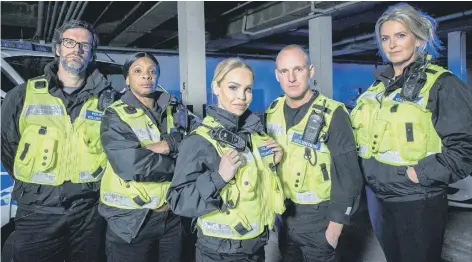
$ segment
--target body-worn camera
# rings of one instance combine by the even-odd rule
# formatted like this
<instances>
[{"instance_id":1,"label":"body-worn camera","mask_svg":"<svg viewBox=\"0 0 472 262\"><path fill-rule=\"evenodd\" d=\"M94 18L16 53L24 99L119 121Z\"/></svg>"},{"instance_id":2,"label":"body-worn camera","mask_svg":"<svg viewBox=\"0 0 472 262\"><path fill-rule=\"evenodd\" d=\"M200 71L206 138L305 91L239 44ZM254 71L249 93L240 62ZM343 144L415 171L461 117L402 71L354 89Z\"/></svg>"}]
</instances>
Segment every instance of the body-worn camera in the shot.
<instances>
[{"instance_id":1,"label":"body-worn camera","mask_svg":"<svg viewBox=\"0 0 472 262\"><path fill-rule=\"evenodd\" d=\"M245 150L246 146L246 140L238 135L228 130L222 128L218 128L216 129L212 129L210 132L210 136L214 139L218 141L228 145L236 149L237 151L242 152Z\"/></svg>"},{"instance_id":2,"label":"body-worn camera","mask_svg":"<svg viewBox=\"0 0 472 262\"><path fill-rule=\"evenodd\" d=\"M419 69L418 71L412 72L405 82L404 82L400 95L400 97L405 99L409 101L414 101L418 96L421 90L426 82L427 78L426 74L423 70Z\"/></svg>"},{"instance_id":3,"label":"body-worn camera","mask_svg":"<svg viewBox=\"0 0 472 262\"><path fill-rule=\"evenodd\" d=\"M323 113L317 114L314 110L313 113L309 116L307 124L305 127L304 132L302 138L302 140L308 143L315 145L318 141L319 136L322 128L323 128L324 124L324 118L322 114Z\"/></svg>"}]
</instances>

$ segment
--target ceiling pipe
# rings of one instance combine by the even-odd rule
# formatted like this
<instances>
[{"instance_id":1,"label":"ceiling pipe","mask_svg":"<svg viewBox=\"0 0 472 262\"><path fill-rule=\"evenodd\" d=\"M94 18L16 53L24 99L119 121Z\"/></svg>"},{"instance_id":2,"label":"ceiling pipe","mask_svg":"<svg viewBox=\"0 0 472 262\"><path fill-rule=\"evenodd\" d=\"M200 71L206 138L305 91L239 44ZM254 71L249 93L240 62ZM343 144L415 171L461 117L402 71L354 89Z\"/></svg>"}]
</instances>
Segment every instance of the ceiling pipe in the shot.
<instances>
[{"instance_id":1,"label":"ceiling pipe","mask_svg":"<svg viewBox=\"0 0 472 262\"><path fill-rule=\"evenodd\" d=\"M88 3L88 1L84 2L81 9L79 13L75 19L78 20L80 20L84 12L86 7L87 7Z\"/></svg>"},{"instance_id":2,"label":"ceiling pipe","mask_svg":"<svg viewBox=\"0 0 472 262\"><path fill-rule=\"evenodd\" d=\"M48 4L46 16L46 21L44 25L44 29L41 35L41 40L45 40L46 34L47 34L47 30L51 16L51 13L52 1L49 1Z\"/></svg>"},{"instance_id":3,"label":"ceiling pipe","mask_svg":"<svg viewBox=\"0 0 472 262\"><path fill-rule=\"evenodd\" d=\"M53 12L52 15L51 20L47 28L48 28L45 34L45 40L47 41L52 32L53 31L56 20L56 16L58 9L59 1L56 1L54 4Z\"/></svg>"},{"instance_id":4,"label":"ceiling pipe","mask_svg":"<svg viewBox=\"0 0 472 262\"><path fill-rule=\"evenodd\" d=\"M93 24L93 26L94 28L97 23L102 17L109 8L113 3L113 1L110 1L110 2L106 7L95 21Z\"/></svg>"},{"instance_id":5,"label":"ceiling pipe","mask_svg":"<svg viewBox=\"0 0 472 262\"><path fill-rule=\"evenodd\" d=\"M74 10L77 3L78 2L73 1L69 7L68 11L64 19L64 23L70 20L73 10Z\"/></svg>"},{"instance_id":6,"label":"ceiling pipe","mask_svg":"<svg viewBox=\"0 0 472 262\"><path fill-rule=\"evenodd\" d=\"M83 1L79 1L76 6L76 8L75 8L71 17L70 20L75 20L77 15L78 15L79 10L80 10L82 5L87 2Z\"/></svg>"},{"instance_id":7,"label":"ceiling pipe","mask_svg":"<svg viewBox=\"0 0 472 262\"><path fill-rule=\"evenodd\" d=\"M345 39L337 42L333 43L333 47L337 46L351 43L359 41L364 40L375 38L375 33L370 33L372 34L368 34ZM464 11L444 16L435 18L436 22L442 22L462 17L470 15L472 15L472 10L467 10L469 11Z\"/></svg>"},{"instance_id":8,"label":"ceiling pipe","mask_svg":"<svg viewBox=\"0 0 472 262\"><path fill-rule=\"evenodd\" d=\"M138 1L133 7L120 21L119 23L114 29L108 36L105 40L104 38L104 43L106 43L108 44L125 29L131 24L132 24L132 22L128 24L128 25L124 24L126 20L135 13L144 3L143 1Z\"/></svg>"},{"instance_id":9,"label":"ceiling pipe","mask_svg":"<svg viewBox=\"0 0 472 262\"><path fill-rule=\"evenodd\" d=\"M247 22L247 14L245 14L243 18L242 29L242 33L245 34L253 36L266 33L272 31L286 27L291 26L289 25L295 24L309 20L320 16L327 15L346 7L359 3L358 1L354 1L352 2L345 2L326 9L321 10L315 9L316 10L322 12L316 14L310 15L297 19L290 21L271 27L254 32L251 32L246 30Z\"/></svg>"},{"instance_id":10,"label":"ceiling pipe","mask_svg":"<svg viewBox=\"0 0 472 262\"><path fill-rule=\"evenodd\" d=\"M61 9L56 23L52 32L53 33L50 33L48 37L49 41L52 41L52 39L54 35L54 31L60 26L62 20L63 14L64 16L64 11L67 6L68 2L66 1L64 1L61 7Z\"/></svg>"},{"instance_id":11,"label":"ceiling pipe","mask_svg":"<svg viewBox=\"0 0 472 262\"><path fill-rule=\"evenodd\" d=\"M36 39L40 37L42 35L44 18L44 2L40 1L39 0L38 9L38 18L36 31L34 37Z\"/></svg>"}]
</instances>

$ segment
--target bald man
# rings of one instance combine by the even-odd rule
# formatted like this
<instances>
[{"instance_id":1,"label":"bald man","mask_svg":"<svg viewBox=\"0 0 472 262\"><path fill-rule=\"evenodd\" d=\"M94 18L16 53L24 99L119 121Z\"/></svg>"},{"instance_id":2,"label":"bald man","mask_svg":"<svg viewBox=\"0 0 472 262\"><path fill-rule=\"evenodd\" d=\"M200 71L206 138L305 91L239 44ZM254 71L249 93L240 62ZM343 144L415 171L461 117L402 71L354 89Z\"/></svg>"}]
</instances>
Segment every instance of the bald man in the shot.
<instances>
[{"instance_id":1,"label":"bald man","mask_svg":"<svg viewBox=\"0 0 472 262\"><path fill-rule=\"evenodd\" d=\"M314 68L306 51L298 45L289 45L280 51L277 57L275 75L285 95L276 99L267 110L266 125L268 134L274 138L284 149L284 157L277 167L278 174L281 178L286 199L287 210L282 217L283 223L278 238L280 248L284 261L338 261L335 250L344 225L349 224L351 217L358 205L363 184L363 179L357 158L356 145L347 110L343 104L330 99L309 87L310 80L314 75Z\"/></svg>"}]
</instances>

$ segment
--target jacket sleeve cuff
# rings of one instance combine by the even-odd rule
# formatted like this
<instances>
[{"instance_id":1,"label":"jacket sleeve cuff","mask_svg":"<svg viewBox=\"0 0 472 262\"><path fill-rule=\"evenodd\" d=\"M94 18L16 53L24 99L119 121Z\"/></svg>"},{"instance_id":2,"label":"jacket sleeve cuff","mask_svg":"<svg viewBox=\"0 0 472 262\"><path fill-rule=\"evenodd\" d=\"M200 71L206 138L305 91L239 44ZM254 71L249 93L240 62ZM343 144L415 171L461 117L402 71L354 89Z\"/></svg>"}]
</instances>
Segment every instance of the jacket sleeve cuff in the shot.
<instances>
[{"instance_id":1,"label":"jacket sleeve cuff","mask_svg":"<svg viewBox=\"0 0 472 262\"><path fill-rule=\"evenodd\" d=\"M432 181L428 178L426 174L424 162L421 161L417 164L419 165L413 166L413 167L417 176L420 185L421 184L423 186L430 186L432 183Z\"/></svg>"},{"instance_id":2,"label":"jacket sleeve cuff","mask_svg":"<svg viewBox=\"0 0 472 262\"><path fill-rule=\"evenodd\" d=\"M327 217L329 221L330 221L345 225L349 225L350 224L351 216L354 210L353 203L342 203L331 201L330 202Z\"/></svg>"},{"instance_id":3,"label":"jacket sleeve cuff","mask_svg":"<svg viewBox=\"0 0 472 262\"><path fill-rule=\"evenodd\" d=\"M218 173L219 172L211 172L211 179L214 184L215 187L218 193L226 184L226 183L223 179Z\"/></svg>"}]
</instances>

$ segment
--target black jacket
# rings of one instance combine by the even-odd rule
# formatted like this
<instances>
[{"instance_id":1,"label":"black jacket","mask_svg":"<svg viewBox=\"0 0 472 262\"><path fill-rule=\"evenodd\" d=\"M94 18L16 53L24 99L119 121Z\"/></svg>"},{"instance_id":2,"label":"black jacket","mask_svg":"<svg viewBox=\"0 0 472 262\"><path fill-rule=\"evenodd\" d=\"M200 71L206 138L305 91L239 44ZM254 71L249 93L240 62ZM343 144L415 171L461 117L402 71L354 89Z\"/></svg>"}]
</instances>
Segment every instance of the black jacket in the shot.
<instances>
[{"instance_id":1,"label":"black jacket","mask_svg":"<svg viewBox=\"0 0 472 262\"><path fill-rule=\"evenodd\" d=\"M196 218L220 208L222 203L219 193L226 183L218 173L219 164L221 159L213 145L200 135L192 134L183 141L178 151L182 152L177 159L175 174L167 194L167 200L174 213L182 216ZM210 105L207 109L207 114L213 118L227 129L237 133L248 140L251 133L259 132L264 130L263 125L259 118L248 110L243 116L238 117L226 111Z\"/></svg>"},{"instance_id":2,"label":"black jacket","mask_svg":"<svg viewBox=\"0 0 472 262\"><path fill-rule=\"evenodd\" d=\"M389 201L406 201L423 199L446 193L448 185L466 177L472 173L472 97L464 83L451 73L443 73L436 81L430 91L427 107L432 113L431 120L436 131L442 141L443 147L442 152L425 157L414 168L419 180L419 184L412 182L406 174L407 166L398 167L381 163L373 158L361 160L363 170L366 181L379 198ZM382 82L386 88L386 95L403 86L404 81L410 73L412 66L417 66L419 59L405 69L402 75L393 81L394 73L392 65L385 69L374 72L377 80Z\"/></svg>"},{"instance_id":3,"label":"black jacket","mask_svg":"<svg viewBox=\"0 0 472 262\"><path fill-rule=\"evenodd\" d=\"M331 122L326 137L327 139L326 144L330 152L331 158L331 189L327 220L343 224L350 224L351 218L357 210L359 206L361 192L363 188L363 177L359 166L356 148L356 144L348 113L341 108L337 108L334 112L328 111L325 113L332 114ZM319 92L315 92L310 101L297 108L290 108L285 102L284 107L284 116L287 130L296 125L304 118Z\"/></svg>"},{"instance_id":4,"label":"black jacket","mask_svg":"<svg viewBox=\"0 0 472 262\"><path fill-rule=\"evenodd\" d=\"M219 164L221 159L213 145L209 141L197 134L193 134L184 139L178 151L186 153L179 154L176 165L175 174L167 194L167 200L174 213L186 217L195 218L221 208L222 200L219 193L226 183L218 173ZM197 233L198 240L196 245L201 249L212 250L208 252L219 252L229 254L241 253L246 254L251 254L266 244L268 239L268 232L266 229L262 234L255 238L246 240L235 240L206 236L199 231ZM238 117L226 111L213 106L208 106L206 112L225 128L236 133L249 141L251 133L263 131L264 127L259 117L247 110L243 116Z\"/></svg>"},{"instance_id":5,"label":"black jacket","mask_svg":"<svg viewBox=\"0 0 472 262\"><path fill-rule=\"evenodd\" d=\"M63 213L65 209L72 205L76 201L98 201L99 182L95 183L74 184L70 182L66 182L60 186L53 186L28 183L16 180L12 194L13 199L16 199L19 207L37 212L58 213ZM61 99L73 123L77 117L84 103L91 97L100 97L106 89L108 92L113 92L109 81L97 70L87 73L88 76L82 88L70 94L67 93L62 90L62 84L57 78L58 62L56 60L46 65L44 70L46 79L48 80L50 94ZM7 172L12 176L15 156L21 136L19 132L19 118L24 105L26 89L26 82L9 91L2 104L1 123L1 144L2 148L1 160Z\"/></svg>"},{"instance_id":6,"label":"black jacket","mask_svg":"<svg viewBox=\"0 0 472 262\"><path fill-rule=\"evenodd\" d=\"M102 118L101 131L101 141L109 162L116 174L121 178L127 181L133 180L139 182L170 182L174 174L175 164L175 155L159 154L152 151L141 146L140 142L130 126L121 119L114 109L108 108L105 112ZM99 207L100 214L107 219L109 227L118 235L128 242L135 238L150 209L136 209L130 210L111 207L101 203ZM132 92L128 91L121 99L121 102L133 108L138 108L143 109L145 113L159 129L162 134L167 132L167 118L166 109L170 106L177 107L177 100L168 93L156 92L152 94L156 100L152 110L149 109L140 102ZM181 129L175 132L183 132L191 130Z\"/></svg>"}]
</instances>

